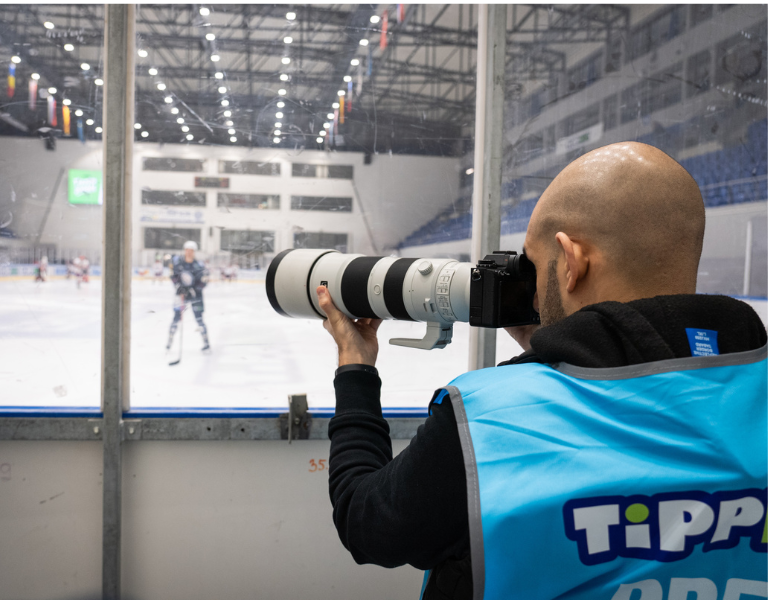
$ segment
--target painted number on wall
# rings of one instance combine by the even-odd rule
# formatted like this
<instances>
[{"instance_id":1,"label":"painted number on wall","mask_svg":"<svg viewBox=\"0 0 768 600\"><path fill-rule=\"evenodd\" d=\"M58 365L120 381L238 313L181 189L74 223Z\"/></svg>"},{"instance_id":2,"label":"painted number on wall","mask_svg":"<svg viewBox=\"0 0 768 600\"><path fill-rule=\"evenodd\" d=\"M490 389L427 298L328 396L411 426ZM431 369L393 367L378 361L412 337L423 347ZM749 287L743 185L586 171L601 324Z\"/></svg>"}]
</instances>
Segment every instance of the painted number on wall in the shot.
<instances>
[{"instance_id":1,"label":"painted number on wall","mask_svg":"<svg viewBox=\"0 0 768 600\"><path fill-rule=\"evenodd\" d=\"M323 471L327 469L327 459L310 459L309 464L309 472L316 472Z\"/></svg>"}]
</instances>

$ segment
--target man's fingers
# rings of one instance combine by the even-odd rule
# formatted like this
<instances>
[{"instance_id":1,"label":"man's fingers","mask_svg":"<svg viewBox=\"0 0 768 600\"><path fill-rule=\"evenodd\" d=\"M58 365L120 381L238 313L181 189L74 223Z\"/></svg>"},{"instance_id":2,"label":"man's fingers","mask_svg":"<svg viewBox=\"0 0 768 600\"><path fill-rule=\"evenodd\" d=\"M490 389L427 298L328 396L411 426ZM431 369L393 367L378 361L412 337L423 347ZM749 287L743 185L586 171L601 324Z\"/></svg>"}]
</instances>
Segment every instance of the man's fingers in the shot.
<instances>
[{"instance_id":1,"label":"man's fingers","mask_svg":"<svg viewBox=\"0 0 768 600\"><path fill-rule=\"evenodd\" d=\"M318 298L320 307L325 313L329 320L333 322L337 321L341 314L334 304L326 287L324 286L318 286L317 290Z\"/></svg>"}]
</instances>

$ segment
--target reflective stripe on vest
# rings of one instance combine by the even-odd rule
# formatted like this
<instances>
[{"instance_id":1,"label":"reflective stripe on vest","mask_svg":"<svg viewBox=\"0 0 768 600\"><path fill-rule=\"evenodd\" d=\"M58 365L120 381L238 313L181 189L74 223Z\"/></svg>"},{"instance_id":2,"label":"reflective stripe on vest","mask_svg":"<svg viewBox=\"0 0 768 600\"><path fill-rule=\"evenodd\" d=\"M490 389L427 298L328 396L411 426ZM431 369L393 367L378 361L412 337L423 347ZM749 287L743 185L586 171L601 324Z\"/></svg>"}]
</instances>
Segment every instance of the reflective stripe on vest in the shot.
<instances>
[{"instance_id":1,"label":"reflective stripe on vest","mask_svg":"<svg viewBox=\"0 0 768 600\"><path fill-rule=\"evenodd\" d=\"M766 347L759 350L719 356L687 358L612 369L587 369L564 365L521 364L480 370L462 375L445 388L454 406L466 467L471 550L475 599L658 600L745 600L768 596L766 542L766 481L768 474Z\"/></svg>"}]
</instances>

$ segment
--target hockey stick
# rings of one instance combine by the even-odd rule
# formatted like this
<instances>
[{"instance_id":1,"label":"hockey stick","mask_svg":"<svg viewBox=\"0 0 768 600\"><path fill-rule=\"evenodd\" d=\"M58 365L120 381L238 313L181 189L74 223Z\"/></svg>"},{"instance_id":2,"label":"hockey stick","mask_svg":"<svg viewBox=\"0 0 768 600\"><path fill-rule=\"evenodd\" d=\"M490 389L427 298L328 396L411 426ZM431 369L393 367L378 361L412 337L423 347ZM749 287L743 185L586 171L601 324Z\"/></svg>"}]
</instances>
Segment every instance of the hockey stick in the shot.
<instances>
[{"instance_id":1,"label":"hockey stick","mask_svg":"<svg viewBox=\"0 0 768 600\"><path fill-rule=\"evenodd\" d=\"M169 366L174 366L179 364L181 360L182 356L183 342L183 329L184 331L183 322L183 315L186 308L186 304L182 304L181 314L179 328L179 350L178 359L169 363Z\"/></svg>"}]
</instances>

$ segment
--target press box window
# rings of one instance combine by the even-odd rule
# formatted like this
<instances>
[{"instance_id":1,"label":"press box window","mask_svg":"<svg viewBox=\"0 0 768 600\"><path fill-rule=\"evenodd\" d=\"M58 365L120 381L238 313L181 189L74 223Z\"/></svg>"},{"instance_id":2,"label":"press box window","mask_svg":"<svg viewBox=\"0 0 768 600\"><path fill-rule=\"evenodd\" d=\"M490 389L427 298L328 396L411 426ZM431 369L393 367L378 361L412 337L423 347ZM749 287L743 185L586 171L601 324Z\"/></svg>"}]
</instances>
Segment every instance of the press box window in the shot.
<instances>
[{"instance_id":1,"label":"press box window","mask_svg":"<svg viewBox=\"0 0 768 600\"><path fill-rule=\"evenodd\" d=\"M229 174L261 175L268 176L279 176L281 173L280 163L265 163L254 161L227 161L221 160L219 163L219 172Z\"/></svg>"},{"instance_id":2,"label":"press box window","mask_svg":"<svg viewBox=\"0 0 768 600\"><path fill-rule=\"evenodd\" d=\"M187 206L206 207L206 196L204 192L194 192L172 191L142 189L142 205Z\"/></svg>"},{"instance_id":3,"label":"press box window","mask_svg":"<svg viewBox=\"0 0 768 600\"><path fill-rule=\"evenodd\" d=\"M232 230L223 230L221 233L220 250L239 254L256 253L269 253L274 252L274 241L275 235L273 231L254 231Z\"/></svg>"},{"instance_id":4,"label":"press box window","mask_svg":"<svg viewBox=\"0 0 768 600\"><path fill-rule=\"evenodd\" d=\"M294 234L294 248L321 249L325 248L337 250L343 252L347 252L347 234L331 233L298 232Z\"/></svg>"},{"instance_id":5,"label":"press box window","mask_svg":"<svg viewBox=\"0 0 768 600\"><path fill-rule=\"evenodd\" d=\"M280 195L274 195L242 194L228 193L219 193L217 196L217 206L221 208L260 209L280 209Z\"/></svg>"},{"instance_id":6,"label":"press box window","mask_svg":"<svg viewBox=\"0 0 768 600\"><path fill-rule=\"evenodd\" d=\"M165 171L188 172L203 172L205 163L205 160L199 159L189 159L165 157L145 157L142 162L144 171Z\"/></svg>"},{"instance_id":7,"label":"press box window","mask_svg":"<svg viewBox=\"0 0 768 600\"><path fill-rule=\"evenodd\" d=\"M171 250L181 250L185 242L190 240L196 242L199 248L201 237L201 229L159 228L149 227L144 229L144 245L145 249Z\"/></svg>"},{"instance_id":8,"label":"press box window","mask_svg":"<svg viewBox=\"0 0 768 600\"><path fill-rule=\"evenodd\" d=\"M346 197L330 197L324 196L320 197L310 196L291 196L291 210L312 210L327 211L348 212L352 212L352 198Z\"/></svg>"},{"instance_id":9,"label":"press box window","mask_svg":"<svg viewBox=\"0 0 768 600\"><path fill-rule=\"evenodd\" d=\"M354 167L345 165L315 165L309 164L293 163L292 168L292 177L319 178L344 179L353 180Z\"/></svg>"}]
</instances>

